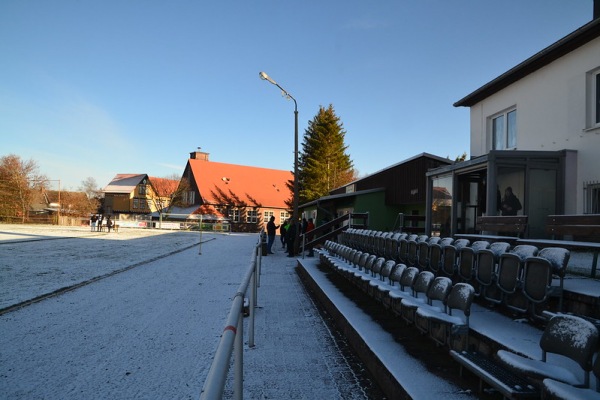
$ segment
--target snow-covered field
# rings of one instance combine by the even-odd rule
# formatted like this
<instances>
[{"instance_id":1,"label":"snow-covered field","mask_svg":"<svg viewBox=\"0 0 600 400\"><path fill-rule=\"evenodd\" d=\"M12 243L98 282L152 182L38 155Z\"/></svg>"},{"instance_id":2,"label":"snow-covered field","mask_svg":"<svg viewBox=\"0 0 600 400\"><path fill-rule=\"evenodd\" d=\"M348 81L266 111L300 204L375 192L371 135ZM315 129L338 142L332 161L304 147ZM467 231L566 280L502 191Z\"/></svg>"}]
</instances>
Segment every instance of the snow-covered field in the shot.
<instances>
[{"instance_id":1,"label":"snow-covered field","mask_svg":"<svg viewBox=\"0 0 600 400\"><path fill-rule=\"evenodd\" d=\"M135 265L144 263L200 243L199 233L134 229L122 229L120 233L92 232L84 228L41 226L0 225L0 274L2 281L0 288L0 309L70 286Z\"/></svg>"},{"instance_id":2,"label":"snow-covered field","mask_svg":"<svg viewBox=\"0 0 600 400\"><path fill-rule=\"evenodd\" d=\"M83 228L36 227L0 225L0 310L57 290L91 280L93 283L0 315L0 397L4 399L120 399L143 398L151 399L198 398L235 292L250 263L251 251L257 235L203 235L202 256L198 252L199 233L171 231L127 230L117 233L92 233Z\"/></svg>"},{"instance_id":3,"label":"snow-covered field","mask_svg":"<svg viewBox=\"0 0 600 400\"><path fill-rule=\"evenodd\" d=\"M257 234L203 234L201 252L199 232L190 232L124 229L118 233L89 232L86 228L9 225L0 224L0 399L198 399L218 345L235 294L251 263L251 255L258 238ZM256 315L255 348L244 347L244 399L380 399L384 396L363 371L364 367L352 356L340 350L341 344L325 323L295 272L296 258L288 258L279 247L274 255L264 258ZM231 372L225 387L224 399L233 397Z\"/></svg>"}]
</instances>

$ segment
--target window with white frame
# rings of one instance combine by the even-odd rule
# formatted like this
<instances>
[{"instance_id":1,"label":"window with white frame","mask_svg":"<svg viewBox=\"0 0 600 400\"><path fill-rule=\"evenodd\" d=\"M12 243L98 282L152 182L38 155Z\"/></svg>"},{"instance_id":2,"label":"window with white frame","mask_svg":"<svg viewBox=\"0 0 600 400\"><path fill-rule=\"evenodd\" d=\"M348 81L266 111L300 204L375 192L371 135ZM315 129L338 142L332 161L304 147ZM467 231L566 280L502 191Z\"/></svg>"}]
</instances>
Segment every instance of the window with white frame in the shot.
<instances>
[{"instance_id":1,"label":"window with white frame","mask_svg":"<svg viewBox=\"0 0 600 400\"><path fill-rule=\"evenodd\" d=\"M240 210L238 209L232 209L231 212L230 217L233 222L240 222Z\"/></svg>"},{"instance_id":2,"label":"window with white frame","mask_svg":"<svg viewBox=\"0 0 600 400\"><path fill-rule=\"evenodd\" d=\"M594 95L593 100L594 98L595 112L595 116L594 120L595 124L596 127L600 126L600 72L596 72L594 78Z\"/></svg>"},{"instance_id":3,"label":"window with white frame","mask_svg":"<svg viewBox=\"0 0 600 400\"><path fill-rule=\"evenodd\" d=\"M248 210L246 214L246 222L249 223L256 223L258 219L258 211L256 210Z\"/></svg>"},{"instance_id":4,"label":"window with white frame","mask_svg":"<svg viewBox=\"0 0 600 400\"><path fill-rule=\"evenodd\" d=\"M289 217L289 212L285 211L280 211L280 224L286 223L285 222Z\"/></svg>"},{"instance_id":5,"label":"window with white frame","mask_svg":"<svg viewBox=\"0 0 600 400\"><path fill-rule=\"evenodd\" d=\"M491 118L491 128L492 150L499 150L512 149L516 148L517 142L517 126L516 124L517 110L513 108L506 111Z\"/></svg>"},{"instance_id":6,"label":"window with white frame","mask_svg":"<svg viewBox=\"0 0 600 400\"><path fill-rule=\"evenodd\" d=\"M182 200L184 204L194 204L195 202L195 191L184 191L182 194Z\"/></svg>"},{"instance_id":7,"label":"window with white frame","mask_svg":"<svg viewBox=\"0 0 600 400\"><path fill-rule=\"evenodd\" d=\"M585 201L584 208L586 214L596 214L600 213L600 182L588 182L584 184L584 197Z\"/></svg>"},{"instance_id":8,"label":"window with white frame","mask_svg":"<svg viewBox=\"0 0 600 400\"><path fill-rule=\"evenodd\" d=\"M600 67L587 73L587 82L586 86L587 94L586 128L589 129L600 128Z\"/></svg>"},{"instance_id":9,"label":"window with white frame","mask_svg":"<svg viewBox=\"0 0 600 400\"><path fill-rule=\"evenodd\" d=\"M268 222L270 220L271 216L274 216L274 212L273 211L265 210L267 211L263 211L264 221L264 222Z\"/></svg>"},{"instance_id":10,"label":"window with white frame","mask_svg":"<svg viewBox=\"0 0 600 400\"><path fill-rule=\"evenodd\" d=\"M133 209L139 209L139 200L138 198L134 198L133 201Z\"/></svg>"}]
</instances>

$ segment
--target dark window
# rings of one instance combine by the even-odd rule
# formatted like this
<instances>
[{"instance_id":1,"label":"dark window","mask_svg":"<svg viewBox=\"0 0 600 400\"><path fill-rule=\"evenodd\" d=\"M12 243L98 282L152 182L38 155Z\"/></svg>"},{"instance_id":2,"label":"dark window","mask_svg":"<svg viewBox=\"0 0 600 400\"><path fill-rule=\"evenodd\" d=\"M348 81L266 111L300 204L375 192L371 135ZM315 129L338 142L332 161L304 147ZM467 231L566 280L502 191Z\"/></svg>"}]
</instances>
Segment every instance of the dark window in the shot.
<instances>
[{"instance_id":1,"label":"dark window","mask_svg":"<svg viewBox=\"0 0 600 400\"><path fill-rule=\"evenodd\" d=\"M600 124L600 73L599 73L594 77L596 78L595 87L595 122L596 124Z\"/></svg>"}]
</instances>

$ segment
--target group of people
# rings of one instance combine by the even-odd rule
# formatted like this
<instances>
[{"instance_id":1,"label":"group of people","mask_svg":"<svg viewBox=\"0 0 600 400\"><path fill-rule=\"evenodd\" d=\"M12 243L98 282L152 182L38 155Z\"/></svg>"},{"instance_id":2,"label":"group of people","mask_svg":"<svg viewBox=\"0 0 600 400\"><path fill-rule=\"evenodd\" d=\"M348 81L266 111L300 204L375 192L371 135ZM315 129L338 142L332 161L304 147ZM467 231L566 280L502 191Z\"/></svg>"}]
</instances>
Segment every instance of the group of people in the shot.
<instances>
[{"instance_id":1,"label":"group of people","mask_svg":"<svg viewBox=\"0 0 600 400\"><path fill-rule=\"evenodd\" d=\"M312 218L307 219L303 218L302 223L294 223L290 218L280 225L275 225L275 217L271 216L267 225L267 254L273 254L272 247L277 233L277 229L279 229L280 239L283 249L287 249L288 257L294 257L296 253L296 239L298 233L304 234L316 229ZM309 249L309 257L314 256L312 245ZM312 240L312 235L307 235L307 241Z\"/></svg>"},{"instance_id":2,"label":"group of people","mask_svg":"<svg viewBox=\"0 0 600 400\"><path fill-rule=\"evenodd\" d=\"M102 214L98 215L95 214L91 216L90 223L91 231L98 231L98 232L102 231L102 227L105 225L109 233L113 225L113 221L111 219L111 215L107 216L106 221L107 222L103 223L104 218Z\"/></svg>"}]
</instances>

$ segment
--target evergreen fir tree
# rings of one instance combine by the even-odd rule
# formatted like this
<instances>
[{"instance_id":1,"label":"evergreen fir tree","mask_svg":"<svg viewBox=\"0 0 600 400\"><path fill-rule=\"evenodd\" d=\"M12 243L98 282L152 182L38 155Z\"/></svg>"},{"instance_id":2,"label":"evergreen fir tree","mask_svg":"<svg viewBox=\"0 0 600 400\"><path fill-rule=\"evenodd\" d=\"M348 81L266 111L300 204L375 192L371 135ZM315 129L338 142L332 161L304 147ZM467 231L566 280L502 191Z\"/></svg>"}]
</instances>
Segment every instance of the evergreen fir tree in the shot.
<instances>
[{"instance_id":1,"label":"evergreen fir tree","mask_svg":"<svg viewBox=\"0 0 600 400\"><path fill-rule=\"evenodd\" d=\"M305 132L298 163L299 187L299 204L312 201L326 195L332 190L352 181L355 177L353 164L347 152L347 147L344 142L346 132L340 119L335 113L334 106L330 104L328 108L321 106L318 113L309 124Z\"/></svg>"}]
</instances>

